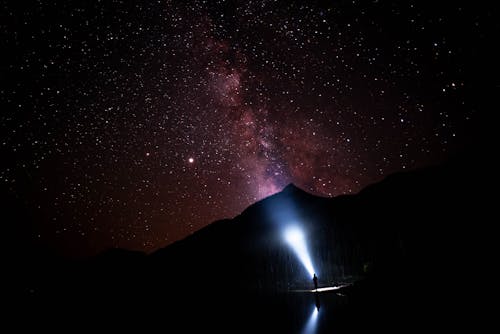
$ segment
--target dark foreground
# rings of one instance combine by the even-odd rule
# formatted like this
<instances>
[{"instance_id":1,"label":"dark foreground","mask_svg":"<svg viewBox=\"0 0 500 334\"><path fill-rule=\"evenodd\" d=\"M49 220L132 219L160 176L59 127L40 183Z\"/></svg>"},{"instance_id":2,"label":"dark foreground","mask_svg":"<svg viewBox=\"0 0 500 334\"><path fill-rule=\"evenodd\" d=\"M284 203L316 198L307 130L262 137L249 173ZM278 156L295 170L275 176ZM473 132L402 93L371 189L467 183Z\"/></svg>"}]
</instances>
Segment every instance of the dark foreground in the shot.
<instances>
[{"instance_id":1,"label":"dark foreground","mask_svg":"<svg viewBox=\"0 0 500 334\"><path fill-rule=\"evenodd\" d=\"M464 329L477 330L483 325L480 321L479 298L472 289L460 289L452 283L437 282L436 286L407 286L392 280L383 282L374 277L369 277L343 289L321 293L301 292L278 293L270 295L242 293L236 290L226 289L211 290L201 282L199 286L172 287L159 293L150 290L145 285L142 294L127 291L127 287L117 282L115 291L94 290L77 293L73 291L50 293L44 296L33 294L15 304L15 320L18 329L27 328L39 330L44 329L59 331L93 330L98 331L108 329L114 332L123 330L156 331L177 333L190 332L243 333L350 333L374 332L397 333L460 330Z\"/></svg>"},{"instance_id":2,"label":"dark foreground","mask_svg":"<svg viewBox=\"0 0 500 334\"><path fill-rule=\"evenodd\" d=\"M441 166L391 176L355 195L329 199L316 197L292 186L250 207L235 219L216 222L185 239L149 255L121 250L110 251L91 259L67 261L42 252L36 248L26 248L8 257L5 275L9 281L4 286L6 316L20 330L26 327L71 332L84 329L100 332L105 329L115 332L126 330L173 332L260 333L350 333L373 332L395 333L467 330L479 332L484 324L485 312L482 307L489 296L486 269L495 263L489 260L495 234L488 233L492 220L485 215L489 206L485 190L484 172L478 171L474 159L458 159ZM351 287L318 294L292 292L302 286L310 289L311 280L282 237L282 230L291 221L301 226L307 236L307 244L317 271L320 285L331 285L347 277L356 277Z\"/></svg>"}]
</instances>

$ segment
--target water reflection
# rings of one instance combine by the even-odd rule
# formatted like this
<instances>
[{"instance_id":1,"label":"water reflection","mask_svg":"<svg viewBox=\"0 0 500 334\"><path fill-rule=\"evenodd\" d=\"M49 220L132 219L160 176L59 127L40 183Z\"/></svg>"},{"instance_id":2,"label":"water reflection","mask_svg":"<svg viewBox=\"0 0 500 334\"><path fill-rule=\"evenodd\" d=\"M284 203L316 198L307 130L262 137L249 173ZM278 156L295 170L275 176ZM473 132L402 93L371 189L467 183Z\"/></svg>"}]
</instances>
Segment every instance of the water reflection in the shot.
<instances>
[{"instance_id":1,"label":"water reflection","mask_svg":"<svg viewBox=\"0 0 500 334\"><path fill-rule=\"evenodd\" d=\"M312 334L316 332L318 316L319 314L319 306L314 306L313 310L310 316L302 333L305 334Z\"/></svg>"},{"instance_id":2,"label":"water reflection","mask_svg":"<svg viewBox=\"0 0 500 334\"><path fill-rule=\"evenodd\" d=\"M294 319L293 328L291 332L304 333L315 333L330 332L342 325L342 318L338 317L339 314L345 314L347 305L350 305L350 299L346 293L340 293L342 287L346 287L351 284L345 284L341 285L333 285L328 287L318 288L318 293L313 290L292 290L288 297L287 302L288 310L287 319Z\"/></svg>"},{"instance_id":3,"label":"water reflection","mask_svg":"<svg viewBox=\"0 0 500 334\"><path fill-rule=\"evenodd\" d=\"M317 293L315 293L315 302L316 308L318 311L319 312L320 305L319 294Z\"/></svg>"}]
</instances>

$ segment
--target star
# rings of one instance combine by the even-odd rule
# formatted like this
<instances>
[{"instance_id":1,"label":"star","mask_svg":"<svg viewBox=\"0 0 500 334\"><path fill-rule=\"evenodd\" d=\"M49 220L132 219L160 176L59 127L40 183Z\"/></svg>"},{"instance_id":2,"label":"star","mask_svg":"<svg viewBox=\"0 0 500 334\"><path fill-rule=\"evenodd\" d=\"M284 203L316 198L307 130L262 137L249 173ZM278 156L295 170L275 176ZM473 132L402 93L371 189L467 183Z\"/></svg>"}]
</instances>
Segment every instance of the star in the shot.
<instances>
[{"instance_id":1,"label":"star","mask_svg":"<svg viewBox=\"0 0 500 334\"><path fill-rule=\"evenodd\" d=\"M354 193L392 173L439 163L458 152L473 137L481 91L492 91L479 74L486 68L487 46L495 44L497 38L485 23L493 18L487 7L470 2L470 11L457 4L428 5L424 2L379 2L376 6L357 1L341 2L281 1L226 1L215 7L203 0L141 2L135 7L96 3L95 10L83 10L69 1L67 6L37 6L27 8L30 20L13 19L21 12L16 5L1 5L9 20L3 25L8 63L1 68L0 102L7 116L0 118L0 145L7 154L0 170L0 183L25 202L30 216L37 217L33 225L33 238L67 252L91 253L114 246L150 251L165 246L218 219L234 216L256 201L275 193L291 183L316 195L331 196Z\"/></svg>"}]
</instances>

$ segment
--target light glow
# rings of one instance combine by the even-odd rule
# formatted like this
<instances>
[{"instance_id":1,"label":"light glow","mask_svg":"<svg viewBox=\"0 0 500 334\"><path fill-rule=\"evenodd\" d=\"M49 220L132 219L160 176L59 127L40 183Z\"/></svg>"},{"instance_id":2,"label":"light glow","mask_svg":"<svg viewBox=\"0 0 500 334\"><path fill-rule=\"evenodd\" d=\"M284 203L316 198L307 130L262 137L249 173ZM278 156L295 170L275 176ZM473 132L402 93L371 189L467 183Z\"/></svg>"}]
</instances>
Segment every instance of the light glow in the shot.
<instances>
[{"instance_id":1,"label":"light glow","mask_svg":"<svg viewBox=\"0 0 500 334\"><path fill-rule=\"evenodd\" d=\"M343 285L339 286L325 287L312 290L309 290L309 292L319 292L332 291L340 289L349 285Z\"/></svg>"},{"instance_id":2,"label":"light glow","mask_svg":"<svg viewBox=\"0 0 500 334\"><path fill-rule=\"evenodd\" d=\"M305 239L303 234L301 230L296 226L291 226L286 229L284 233L284 237L288 244L290 245L301 262L310 275L312 277L315 272L312 263L309 253L307 249Z\"/></svg>"},{"instance_id":3,"label":"light glow","mask_svg":"<svg viewBox=\"0 0 500 334\"><path fill-rule=\"evenodd\" d=\"M338 290L351 285L352 284L341 284L343 285L335 286L329 286L316 289L306 289L290 290L291 292L304 293L317 293L322 292L333 291Z\"/></svg>"},{"instance_id":4,"label":"light glow","mask_svg":"<svg viewBox=\"0 0 500 334\"><path fill-rule=\"evenodd\" d=\"M316 332L317 322L317 320L319 312L317 308L318 307L314 307L313 311L308 320L305 327L304 326L303 334L312 334Z\"/></svg>"}]
</instances>

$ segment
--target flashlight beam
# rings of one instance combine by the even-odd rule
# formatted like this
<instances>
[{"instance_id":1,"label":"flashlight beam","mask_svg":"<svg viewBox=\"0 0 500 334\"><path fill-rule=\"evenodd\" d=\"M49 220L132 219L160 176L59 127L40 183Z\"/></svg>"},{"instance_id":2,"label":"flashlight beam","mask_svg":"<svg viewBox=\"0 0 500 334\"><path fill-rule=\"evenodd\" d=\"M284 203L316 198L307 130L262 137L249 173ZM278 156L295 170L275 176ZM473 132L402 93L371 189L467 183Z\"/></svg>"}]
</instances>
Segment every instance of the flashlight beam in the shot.
<instances>
[{"instance_id":1,"label":"flashlight beam","mask_svg":"<svg viewBox=\"0 0 500 334\"><path fill-rule=\"evenodd\" d=\"M296 226L291 226L286 229L284 233L284 237L287 242L292 248L297 256L308 272L312 277L315 272L312 263L309 253L307 249L305 240L302 231Z\"/></svg>"}]
</instances>

